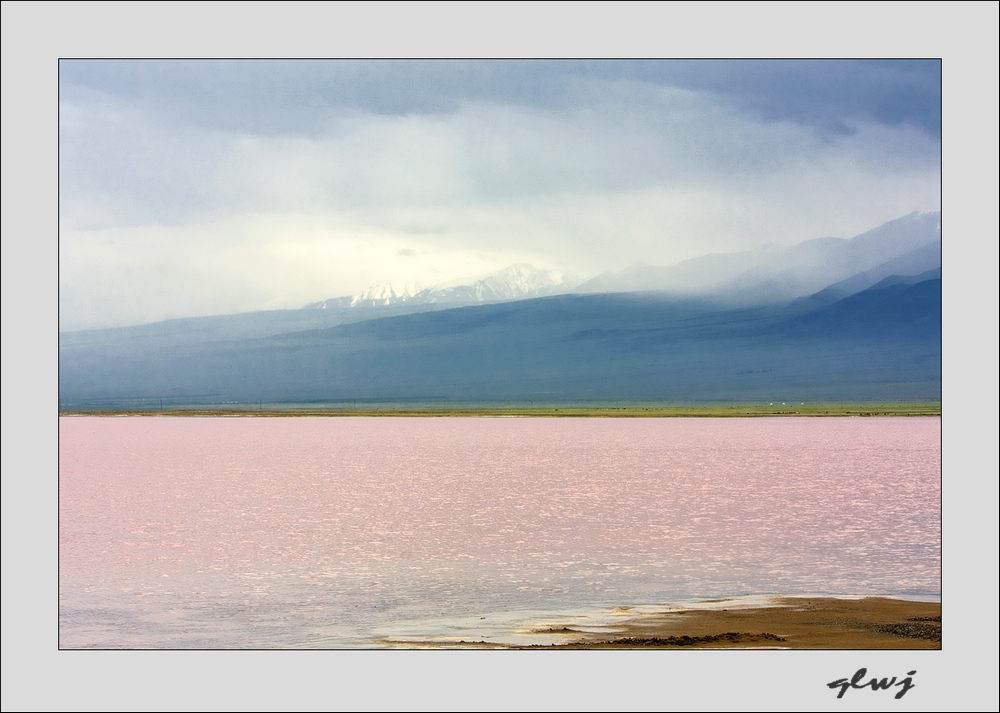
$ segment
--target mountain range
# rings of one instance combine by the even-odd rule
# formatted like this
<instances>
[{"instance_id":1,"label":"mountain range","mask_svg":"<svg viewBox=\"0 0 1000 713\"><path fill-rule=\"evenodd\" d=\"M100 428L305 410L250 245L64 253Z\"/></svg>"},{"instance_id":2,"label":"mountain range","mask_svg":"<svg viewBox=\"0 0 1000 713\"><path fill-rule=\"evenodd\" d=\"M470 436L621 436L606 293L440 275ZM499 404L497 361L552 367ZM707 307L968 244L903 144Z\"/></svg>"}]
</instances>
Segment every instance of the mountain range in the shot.
<instances>
[{"instance_id":1,"label":"mountain range","mask_svg":"<svg viewBox=\"0 0 1000 713\"><path fill-rule=\"evenodd\" d=\"M382 284L370 287L358 295L334 298L306 305L306 309L322 309L352 307L377 307L402 304L419 305L441 304L460 305L531 298L567 292L582 282L571 274L550 270L541 270L524 263L512 265L492 275L467 285L432 287L423 288L418 282L408 282L401 284Z\"/></svg>"},{"instance_id":2,"label":"mountain range","mask_svg":"<svg viewBox=\"0 0 1000 713\"><path fill-rule=\"evenodd\" d=\"M516 264L490 276L467 285L425 288L416 282L376 285L357 295L338 297L306 305L307 309L374 307L408 304L412 306L447 303L458 306L570 293L592 293L658 291L678 296L709 296L718 303L742 306L773 304L807 296L833 283L856 279L847 289L862 289L899 270L908 275L940 266L940 213L914 213L850 239L824 238L805 241L790 247L768 246L744 252L705 255L665 267L638 263L617 273L607 272L586 281L568 273L539 269L527 264Z\"/></svg>"},{"instance_id":3,"label":"mountain range","mask_svg":"<svg viewBox=\"0 0 1000 713\"><path fill-rule=\"evenodd\" d=\"M940 399L940 213L909 215L848 240L828 238L734 254L705 256L667 267L637 266L582 282L571 276L518 265L468 285L447 287L385 286L291 310L175 320L150 325L60 334L60 408L143 406L163 400L169 404L404 401L731 400L783 399L856 401Z\"/></svg>"}]
</instances>

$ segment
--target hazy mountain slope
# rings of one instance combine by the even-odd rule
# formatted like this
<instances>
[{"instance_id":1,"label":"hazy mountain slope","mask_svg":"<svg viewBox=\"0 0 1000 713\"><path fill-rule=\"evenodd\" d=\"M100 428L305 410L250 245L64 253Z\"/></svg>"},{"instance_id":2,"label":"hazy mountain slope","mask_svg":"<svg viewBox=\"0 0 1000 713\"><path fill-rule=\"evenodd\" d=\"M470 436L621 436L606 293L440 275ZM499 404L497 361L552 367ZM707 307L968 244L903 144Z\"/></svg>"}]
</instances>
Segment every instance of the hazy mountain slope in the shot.
<instances>
[{"instance_id":1,"label":"hazy mountain slope","mask_svg":"<svg viewBox=\"0 0 1000 713\"><path fill-rule=\"evenodd\" d=\"M876 285L886 286L890 284L913 284L927 280L941 279L941 270L939 266L914 274L908 271L900 273L887 270L884 265L875 268L837 283L807 297L797 299L792 304L803 309L816 309L823 306Z\"/></svg>"},{"instance_id":2,"label":"hazy mountain slope","mask_svg":"<svg viewBox=\"0 0 1000 713\"><path fill-rule=\"evenodd\" d=\"M712 296L730 304L774 304L809 295L829 285L902 257L940 240L940 213L913 213L850 239L828 238L809 240L787 248L769 247L739 253L706 255L666 267L635 265L619 273L607 273L582 284L576 291L582 293L662 290L676 294ZM930 270L931 265L914 271Z\"/></svg>"},{"instance_id":3,"label":"hazy mountain slope","mask_svg":"<svg viewBox=\"0 0 1000 713\"><path fill-rule=\"evenodd\" d=\"M203 343L261 338L289 332L317 329L372 319L450 308L454 305L421 304L417 305L400 304L384 306L347 309L348 305L326 309L300 309L265 311L226 315L172 319L143 325L60 333L60 350L84 348L133 351L139 350L180 348Z\"/></svg>"},{"instance_id":4,"label":"hazy mountain slope","mask_svg":"<svg viewBox=\"0 0 1000 713\"><path fill-rule=\"evenodd\" d=\"M899 257L835 283L807 297L800 298L798 302L816 307L831 303L865 289L890 276L895 276L898 281L906 277L912 283L941 277L941 241L938 240Z\"/></svg>"},{"instance_id":5,"label":"hazy mountain slope","mask_svg":"<svg viewBox=\"0 0 1000 713\"><path fill-rule=\"evenodd\" d=\"M363 399L457 400L672 399L926 400L940 398L940 280L927 280L914 285L880 285L806 314L780 308L717 311L704 303L672 301L645 295L568 295L394 317L260 339L194 345L167 353L100 355L84 350L66 350L61 363L60 398L64 408L91 402L165 398L193 402L315 401Z\"/></svg>"},{"instance_id":6,"label":"hazy mountain slope","mask_svg":"<svg viewBox=\"0 0 1000 713\"><path fill-rule=\"evenodd\" d=\"M311 304L302 309L263 311L238 314L174 319L144 325L60 333L60 349L93 348L105 351L141 352L145 350L181 348L201 343L262 338L290 332L329 327L349 323L488 302L513 300L560 292L576 284L576 279L563 273L535 269L531 265L518 264L469 285L444 288L421 288L418 283L374 286L357 295L335 298Z\"/></svg>"}]
</instances>

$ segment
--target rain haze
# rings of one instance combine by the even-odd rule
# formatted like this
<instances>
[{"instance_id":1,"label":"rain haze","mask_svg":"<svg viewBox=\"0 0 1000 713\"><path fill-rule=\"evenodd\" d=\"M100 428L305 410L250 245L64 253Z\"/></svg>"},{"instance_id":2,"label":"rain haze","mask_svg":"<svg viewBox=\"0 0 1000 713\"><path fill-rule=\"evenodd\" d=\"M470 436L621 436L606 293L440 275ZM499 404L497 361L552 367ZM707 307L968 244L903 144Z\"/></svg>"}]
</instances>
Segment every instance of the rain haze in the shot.
<instances>
[{"instance_id":1,"label":"rain haze","mask_svg":"<svg viewBox=\"0 0 1000 713\"><path fill-rule=\"evenodd\" d=\"M716 60L533 61L381 60L61 60L59 65L60 155L60 329L65 331L137 324L178 317L301 307L309 302L358 293L375 284L408 281L429 285L467 283L519 262L589 277L641 263L667 266L693 257L830 236L848 238L914 211L940 211L940 61Z\"/></svg>"}]
</instances>

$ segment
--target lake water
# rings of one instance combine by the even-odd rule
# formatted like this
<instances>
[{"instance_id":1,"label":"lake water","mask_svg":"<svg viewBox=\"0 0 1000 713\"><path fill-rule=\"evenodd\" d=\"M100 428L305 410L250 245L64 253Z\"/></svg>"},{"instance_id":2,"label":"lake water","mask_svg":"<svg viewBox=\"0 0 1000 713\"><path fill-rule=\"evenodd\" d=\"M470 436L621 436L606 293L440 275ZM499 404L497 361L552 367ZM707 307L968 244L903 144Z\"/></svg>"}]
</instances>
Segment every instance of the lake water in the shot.
<instances>
[{"instance_id":1,"label":"lake water","mask_svg":"<svg viewBox=\"0 0 1000 713\"><path fill-rule=\"evenodd\" d=\"M370 647L420 640L543 641L524 632L567 620L605 625L628 606L651 607L724 597L769 594L874 595L933 598L940 596L940 419L934 418L285 418L65 417L60 419L60 645L64 648L187 648Z\"/></svg>"}]
</instances>

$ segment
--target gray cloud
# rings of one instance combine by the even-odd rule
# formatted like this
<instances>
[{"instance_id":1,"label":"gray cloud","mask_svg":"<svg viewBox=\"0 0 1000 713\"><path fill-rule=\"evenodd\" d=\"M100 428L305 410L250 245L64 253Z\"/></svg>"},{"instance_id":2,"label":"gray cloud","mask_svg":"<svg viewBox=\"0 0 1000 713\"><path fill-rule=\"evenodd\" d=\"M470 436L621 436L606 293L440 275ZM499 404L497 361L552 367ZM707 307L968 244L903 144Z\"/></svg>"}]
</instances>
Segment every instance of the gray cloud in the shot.
<instances>
[{"instance_id":1,"label":"gray cloud","mask_svg":"<svg viewBox=\"0 0 1000 713\"><path fill-rule=\"evenodd\" d=\"M938 64L934 63L708 62L317 62L62 61L60 102L61 306L64 328L151 320L169 316L294 306L393 280L447 281L521 261L588 274L638 261L666 264L709 251L735 250L767 242L785 243L832 234L847 237L913 210L939 208ZM141 300L128 296L133 289L147 290Z\"/></svg>"},{"instance_id":2,"label":"gray cloud","mask_svg":"<svg viewBox=\"0 0 1000 713\"><path fill-rule=\"evenodd\" d=\"M573 87L580 82L629 82L712 92L771 121L790 121L848 132L856 121L915 125L934 137L940 134L941 68L939 60L403 60L64 60L60 66L62 95L69 100L96 90L148 109L172 121L267 135L309 133L322 129L324 112L346 110L377 114L453 113L464 103L482 101L546 108L565 107L574 103Z\"/></svg>"}]
</instances>

